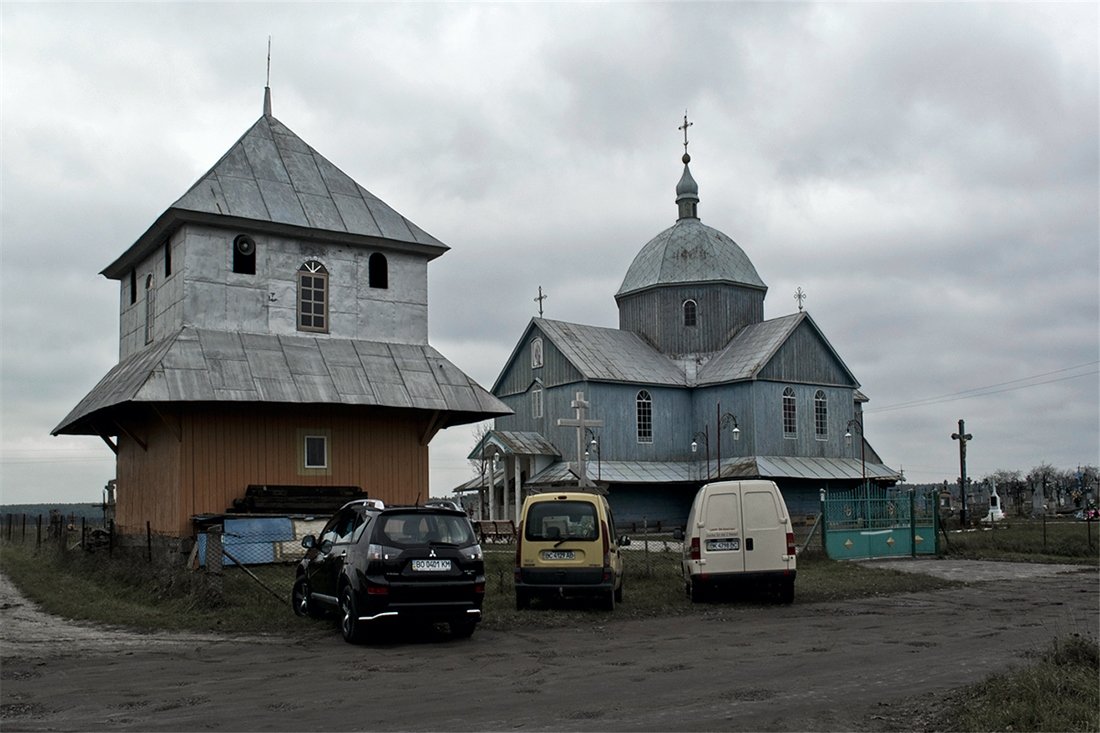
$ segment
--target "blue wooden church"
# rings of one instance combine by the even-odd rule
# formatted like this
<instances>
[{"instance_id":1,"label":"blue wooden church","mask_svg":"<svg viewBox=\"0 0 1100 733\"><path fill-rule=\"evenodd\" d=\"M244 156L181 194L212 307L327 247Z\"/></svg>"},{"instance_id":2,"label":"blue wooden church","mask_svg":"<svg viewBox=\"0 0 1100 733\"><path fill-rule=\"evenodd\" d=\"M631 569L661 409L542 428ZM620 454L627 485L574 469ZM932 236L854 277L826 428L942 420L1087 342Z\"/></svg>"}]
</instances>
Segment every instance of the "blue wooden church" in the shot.
<instances>
[{"instance_id":1,"label":"blue wooden church","mask_svg":"<svg viewBox=\"0 0 1100 733\"><path fill-rule=\"evenodd\" d=\"M698 215L699 191L689 167L685 122L684 170L675 192L679 219L644 245L630 266L615 297L620 315L617 329L535 318L530 321L490 391L515 412L498 418L469 455L485 467L481 475L455 490L469 505L478 504L482 518L515 519L524 495L583 484L606 494L619 521L683 524L697 488L707 480L763 478L777 482L793 515L817 512L820 489L850 489L866 481L885 487L898 482L901 474L885 465L863 435L862 405L867 401L859 383L807 311L765 320L762 310L767 287L743 249L727 235L702 223Z\"/></svg>"}]
</instances>

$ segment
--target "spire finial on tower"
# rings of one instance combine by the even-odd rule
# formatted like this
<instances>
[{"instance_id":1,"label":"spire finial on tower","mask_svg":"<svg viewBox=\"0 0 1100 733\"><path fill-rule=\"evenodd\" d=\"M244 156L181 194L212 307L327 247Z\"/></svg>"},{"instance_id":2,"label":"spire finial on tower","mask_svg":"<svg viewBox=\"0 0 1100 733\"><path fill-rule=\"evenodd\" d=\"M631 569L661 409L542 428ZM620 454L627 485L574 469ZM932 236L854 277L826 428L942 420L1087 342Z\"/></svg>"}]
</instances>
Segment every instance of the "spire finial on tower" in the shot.
<instances>
[{"instance_id":1,"label":"spire finial on tower","mask_svg":"<svg viewBox=\"0 0 1100 733\"><path fill-rule=\"evenodd\" d=\"M678 129L683 131L684 135L684 140L683 144L684 148L683 162L686 164L690 162L690 157L687 150L689 142L688 139L688 128L694 124L694 123L688 121L687 110L685 109L683 124Z\"/></svg>"},{"instance_id":2,"label":"spire finial on tower","mask_svg":"<svg viewBox=\"0 0 1100 733\"><path fill-rule=\"evenodd\" d=\"M688 143L688 128L695 123L688 121L687 112L685 109L683 123L678 129L684 132L684 147L685 151L682 157L684 168L682 176L676 187L676 197L679 213L678 220L697 219L698 191L698 186L692 176L688 165L691 159L687 151Z\"/></svg>"},{"instance_id":3,"label":"spire finial on tower","mask_svg":"<svg viewBox=\"0 0 1100 733\"><path fill-rule=\"evenodd\" d=\"M271 51L271 36L269 35L268 39L267 62L263 111L264 116L272 116L272 111L270 85Z\"/></svg>"}]
</instances>

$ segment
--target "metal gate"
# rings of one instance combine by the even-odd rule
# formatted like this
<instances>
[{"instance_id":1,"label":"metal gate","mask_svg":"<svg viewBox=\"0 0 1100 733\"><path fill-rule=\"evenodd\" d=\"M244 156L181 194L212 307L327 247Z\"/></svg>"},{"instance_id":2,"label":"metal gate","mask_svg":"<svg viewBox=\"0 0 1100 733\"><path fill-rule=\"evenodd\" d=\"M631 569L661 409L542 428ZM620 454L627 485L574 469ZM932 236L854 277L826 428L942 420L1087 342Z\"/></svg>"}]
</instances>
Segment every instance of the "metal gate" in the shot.
<instances>
[{"instance_id":1,"label":"metal gate","mask_svg":"<svg viewBox=\"0 0 1100 733\"><path fill-rule=\"evenodd\" d=\"M822 526L826 553L832 559L861 559L900 556L937 555L937 496L934 490L924 491L889 489L865 485L853 490L821 492Z\"/></svg>"}]
</instances>

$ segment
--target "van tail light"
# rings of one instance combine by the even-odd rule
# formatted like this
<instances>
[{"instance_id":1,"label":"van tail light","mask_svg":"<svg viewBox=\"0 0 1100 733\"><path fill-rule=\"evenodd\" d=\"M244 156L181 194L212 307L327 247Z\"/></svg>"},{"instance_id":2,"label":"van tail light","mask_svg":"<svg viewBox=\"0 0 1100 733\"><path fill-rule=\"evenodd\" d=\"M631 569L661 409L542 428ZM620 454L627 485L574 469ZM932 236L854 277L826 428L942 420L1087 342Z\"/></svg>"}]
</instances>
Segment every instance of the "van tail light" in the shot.
<instances>
[{"instance_id":1,"label":"van tail light","mask_svg":"<svg viewBox=\"0 0 1100 733\"><path fill-rule=\"evenodd\" d=\"M610 552L610 540L608 527L606 522L601 521L601 529L603 553L603 564L605 568L609 568L611 563Z\"/></svg>"},{"instance_id":2,"label":"van tail light","mask_svg":"<svg viewBox=\"0 0 1100 733\"><path fill-rule=\"evenodd\" d=\"M521 563L524 528L524 524L522 521L517 528L516 542L515 565L517 569L520 567Z\"/></svg>"},{"instance_id":3,"label":"van tail light","mask_svg":"<svg viewBox=\"0 0 1100 733\"><path fill-rule=\"evenodd\" d=\"M701 558L700 541L698 537L694 537L691 539L690 550L690 558L693 560L700 560Z\"/></svg>"},{"instance_id":4,"label":"van tail light","mask_svg":"<svg viewBox=\"0 0 1100 733\"><path fill-rule=\"evenodd\" d=\"M796 553L796 548L794 536L794 532L787 532L786 534L787 554L790 556L794 556Z\"/></svg>"}]
</instances>

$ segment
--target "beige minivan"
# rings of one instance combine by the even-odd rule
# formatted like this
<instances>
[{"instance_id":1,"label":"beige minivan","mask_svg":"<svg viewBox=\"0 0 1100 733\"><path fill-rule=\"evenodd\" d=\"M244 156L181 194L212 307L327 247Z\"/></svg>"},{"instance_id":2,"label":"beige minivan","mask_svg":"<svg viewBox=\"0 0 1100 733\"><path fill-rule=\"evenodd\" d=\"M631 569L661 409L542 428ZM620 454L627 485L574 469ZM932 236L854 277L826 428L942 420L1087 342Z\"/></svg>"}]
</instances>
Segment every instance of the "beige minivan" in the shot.
<instances>
[{"instance_id":1,"label":"beige minivan","mask_svg":"<svg viewBox=\"0 0 1100 733\"><path fill-rule=\"evenodd\" d=\"M607 501L603 496L584 492L562 492L532 495L525 499L517 535L514 578L517 610L527 608L532 598L545 598L587 596L598 601L603 608L611 611L623 598L623 563L620 547L630 545L629 537L617 537L613 517Z\"/></svg>"},{"instance_id":2,"label":"beige minivan","mask_svg":"<svg viewBox=\"0 0 1100 733\"><path fill-rule=\"evenodd\" d=\"M714 591L737 585L755 585L774 592L778 600L788 604L793 602L796 571L796 550L791 522L783 496L774 482L763 480L723 481L703 485L696 495L684 530L675 530L674 537L683 540L682 568L686 589L693 602L704 600Z\"/></svg>"}]
</instances>

